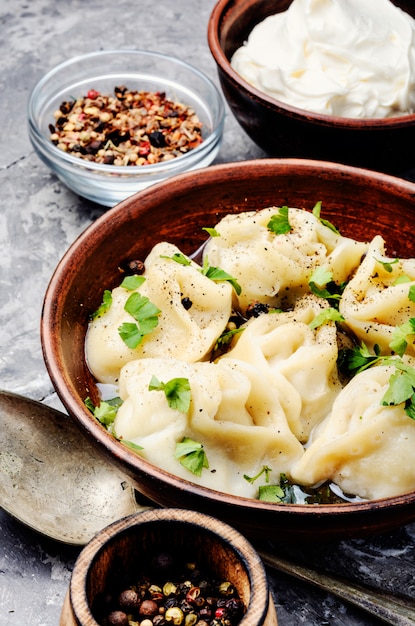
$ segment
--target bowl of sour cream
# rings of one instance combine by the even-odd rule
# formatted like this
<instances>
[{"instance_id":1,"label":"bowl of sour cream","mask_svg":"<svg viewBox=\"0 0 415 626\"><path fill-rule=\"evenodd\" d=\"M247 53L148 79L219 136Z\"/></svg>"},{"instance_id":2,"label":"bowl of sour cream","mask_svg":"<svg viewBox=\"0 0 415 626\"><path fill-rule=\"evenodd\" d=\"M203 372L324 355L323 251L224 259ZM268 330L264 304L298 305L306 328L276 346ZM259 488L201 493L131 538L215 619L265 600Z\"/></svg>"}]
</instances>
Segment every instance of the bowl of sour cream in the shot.
<instances>
[{"instance_id":1,"label":"bowl of sour cream","mask_svg":"<svg viewBox=\"0 0 415 626\"><path fill-rule=\"evenodd\" d=\"M210 49L217 66L222 89L233 113L244 130L267 153L273 156L319 158L405 175L415 166L415 158L412 146L415 135L415 6L405 1L372 0L362 3L356 0L219 0L213 10L208 23L208 38Z\"/></svg>"}]
</instances>

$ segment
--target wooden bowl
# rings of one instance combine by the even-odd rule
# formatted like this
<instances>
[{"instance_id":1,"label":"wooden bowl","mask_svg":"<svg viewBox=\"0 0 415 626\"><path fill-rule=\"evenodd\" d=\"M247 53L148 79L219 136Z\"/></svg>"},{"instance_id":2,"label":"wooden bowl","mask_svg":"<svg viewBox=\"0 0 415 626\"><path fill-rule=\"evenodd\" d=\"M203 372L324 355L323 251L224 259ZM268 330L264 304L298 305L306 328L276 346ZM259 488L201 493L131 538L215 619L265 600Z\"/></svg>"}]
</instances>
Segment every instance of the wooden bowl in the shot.
<instances>
[{"instance_id":1,"label":"wooden bowl","mask_svg":"<svg viewBox=\"0 0 415 626\"><path fill-rule=\"evenodd\" d=\"M277 626L277 619L263 564L251 544L233 528L213 517L190 511L175 509L161 509L132 515L103 529L87 545L80 554L75 564L71 578L69 590L62 609L60 626L96 626L101 623L100 608L106 598L117 590L123 590L122 584L129 584L137 580L139 572L150 574L151 562L160 554L168 554L183 562L195 562L203 573L210 572L222 581L228 581L233 584L247 609L239 626Z\"/></svg>"},{"instance_id":2,"label":"wooden bowl","mask_svg":"<svg viewBox=\"0 0 415 626\"><path fill-rule=\"evenodd\" d=\"M293 0L219 0L212 11L208 25L208 41L211 52L216 63L222 90L232 112L244 130L271 157L296 157L328 160L370 168L391 173L403 173L415 166L415 153L412 148L415 138L415 114L386 119L354 119L318 114L288 105L267 95L250 85L231 67L230 60L236 49L243 45L254 26L270 15L287 10ZM407 0L391 1L415 18L415 4Z\"/></svg>"},{"instance_id":3,"label":"wooden bowl","mask_svg":"<svg viewBox=\"0 0 415 626\"><path fill-rule=\"evenodd\" d=\"M415 184L386 175L337 164L302 160L265 159L212 166L197 173L184 174L134 195L100 217L80 235L60 261L52 277L45 296L41 328L42 345L46 366L61 401L83 432L107 458L129 476L138 491L160 505L198 510L222 519L251 537L305 540L326 540L366 535L384 531L415 519L415 493L382 500L318 506L278 504L228 495L218 491L201 487L159 469L117 441L91 414L84 404L86 397L98 400L97 389L86 363L84 345L89 316L100 305L104 288L111 289L120 282L119 266L124 260L144 259L155 243L164 240L174 243L186 254L193 253L206 238L203 227L214 225L224 214L284 205L310 209L321 199L325 218L337 226L343 234L365 241L381 232L386 240L389 254L415 258L415 239L412 234L415 211Z\"/></svg>"}]
</instances>

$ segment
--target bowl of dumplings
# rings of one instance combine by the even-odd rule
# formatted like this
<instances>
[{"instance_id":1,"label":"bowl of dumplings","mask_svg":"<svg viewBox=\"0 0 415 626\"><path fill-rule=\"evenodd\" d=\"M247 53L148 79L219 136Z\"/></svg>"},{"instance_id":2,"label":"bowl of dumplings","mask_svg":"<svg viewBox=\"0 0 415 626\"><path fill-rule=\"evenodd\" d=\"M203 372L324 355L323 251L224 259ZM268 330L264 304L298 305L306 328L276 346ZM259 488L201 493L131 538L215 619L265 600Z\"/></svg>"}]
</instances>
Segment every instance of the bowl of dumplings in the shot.
<instances>
[{"instance_id":1,"label":"bowl of dumplings","mask_svg":"<svg viewBox=\"0 0 415 626\"><path fill-rule=\"evenodd\" d=\"M158 506L187 508L217 516L250 537L325 541L383 532L415 519L415 239L409 236L413 221L415 185L400 178L340 164L298 159L265 159L212 166L195 173L185 173L136 194L103 214L78 237L60 261L46 290L41 326L42 352L53 384L69 415L79 424L80 435L92 440L108 461L121 469L140 494Z\"/></svg>"}]
</instances>

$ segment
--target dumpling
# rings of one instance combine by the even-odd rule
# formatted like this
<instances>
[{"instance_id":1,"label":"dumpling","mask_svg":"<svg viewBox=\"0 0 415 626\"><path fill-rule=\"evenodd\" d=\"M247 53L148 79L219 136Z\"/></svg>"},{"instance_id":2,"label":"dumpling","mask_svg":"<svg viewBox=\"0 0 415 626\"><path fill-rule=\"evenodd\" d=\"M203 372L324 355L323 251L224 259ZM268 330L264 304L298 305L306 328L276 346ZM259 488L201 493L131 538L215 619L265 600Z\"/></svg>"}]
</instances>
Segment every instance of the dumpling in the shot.
<instances>
[{"instance_id":1,"label":"dumpling","mask_svg":"<svg viewBox=\"0 0 415 626\"><path fill-rule=\"evenodd\" d=\"M215 282L202 274L197 264L183 265L170 258L180 252L176 246L163 242L154 247L145 262L144 283L136 291L145 296L161 311L156 328L149 334L143 337L142 342L135 348L129 348L121 338L118 329L123 323L135 322L133 318L125 311L124 306L131 293L122 287L115 288L112 292L112 305L107 312L90 323L86 338L86 354L89 368L99 383L115 383L118 379L121 367L136 358L166 356L177 357L190 362L207 358L217 339L226 327L232 306L232 285L228 282Z\"/></svg>"},{"instance_id":2,"label":"dumpling","mask_svg":"<svg viewBox=\"0 0 415 626\"><path fill-rule=\"evenodd\" d=\"M403 404L392 406L382 406L381 401L389 385L390 376L395 372L395 366L376 366L357 374L346 386L333 404L332 412L317 430L316 436L302 457L292 468L292 478L301 485L315 486L324 481L331 480L341 488L344 493L357 495L365 499L374 499L400 495L415 489L415 421L406 415Z\"/></svg>"},{"instance_id":3,"label":"dumpling","mask_svg":"<svg viewBox=\"0 0 415 626\"><path fill-rule=\"evenodd\" d=\"M229 360L216 364L208 362L188 363L177 359L145 358L131 362L122 368L119 388L120 396L123 400L114 423L114 431L117 436L142 446L141 455L152 463L173 474L213 489L247 497L256 497L259 486L246 480L243 475L255 476L265 465L273 470L269 479L279 482L280 472L288 472L293 462L299 459L303 453L303 448L291 432L287 424L286 411L292 410L284 379L280 379L278 387L265 378L250 365ZM191 391L191 400L189 410L186 414L170 407L163 393L156 391L149 391L148 386L153 375L165 383L174 378L181 377L189 379ZM208 458L209 468L204 469L200 477L194 475L179 463L175 456L176 445L185 436L203 444Z\"/></svg>"},{"instance_id":4,"label":"dumpling","mask_svg":"<svg viewBox=\"0 0 415 626\"><path fill-rule=\"evenodd\" d=\"M415 259L395 259L385 256L385 243L381 236L376 236L371 243L366 256L357 270L355 275L345 288L340 302L339 309L345 320L348 327L353 331L357 338L371 349L377 344L383 354L391 354L390 344L395 327L402 324L415 315L415 303L409 297L409 289L415 285ZM409 343L407 350L408 354L415 355L415 340ZM403 278L404 282L399 281Z\"/></svg>"},{"instance_id":5,"label":"dumpling","mask_svg":"<svg viewBox=\"0 0 415 626\"><path fill-rule=\"evenodd\" d=\"M333 401L342 388L337 373L337 359L338 353L336 324L328 321L315 329L310 328L310 323L327 305L326 301L311 295L300 300L292 312L263 314L256 318L252 318L242 326L243 330L235 336L233 346L225 356L246 362L257 368L265 377L282 376L289 385L291 402L297 404L297 411L288 413L287 418L291 430L301 442L306 442L313 427L330 412Z\"/></svg>"},{"instance_id":6,"label":"dumpling","mask_svg":"<svg viewBox=\"0 0 415 626\"><path fill-rule=\"evenodd\" d=\"M333 273L333 279L337 282L345 281L356 267L367 248L366 244L342 237L323 224L315 215L302 209L290 208L288 212L288 218L291 229L287 234L275 234L268 227L270 220L282 210L276 207L271 207L255 212L248 212L227 215L214 227L219 236L212 237L207 243L203 254L211 266L219 266L235 278L243 289L237 300L239 308L244 312L253 300L275 307L287 308L292 305L297 297L309 291L308 282L313 271L317 265L323 265Z\"/></svg>"}]
</instances>

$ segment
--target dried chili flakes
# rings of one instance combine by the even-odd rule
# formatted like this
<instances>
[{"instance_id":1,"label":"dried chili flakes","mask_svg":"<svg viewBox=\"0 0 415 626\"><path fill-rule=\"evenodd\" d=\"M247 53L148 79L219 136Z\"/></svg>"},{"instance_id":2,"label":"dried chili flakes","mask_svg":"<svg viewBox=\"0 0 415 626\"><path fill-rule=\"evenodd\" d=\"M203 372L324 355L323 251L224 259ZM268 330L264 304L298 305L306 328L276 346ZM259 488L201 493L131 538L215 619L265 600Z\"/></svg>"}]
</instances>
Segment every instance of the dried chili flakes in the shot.
<instances>
[{"instance_id":1,"label":"dried chili flakes","mask_svg":"<svg viewBox=\"0 0 415 626\"><path fill-rule=\"evenodd\" d=\"M58 111L54 113L55 123L49 126L51 141L60 149L74 156L93 162L121 166L132 166L153 164L173 159L195 148L202 143L202 125L193 108L167 98L164 92L132 91L123 86L115 87L113 96L104 95L93 89L89 90L87 95L70 102L62 102Z\"/></svg>"}]
</instances>

